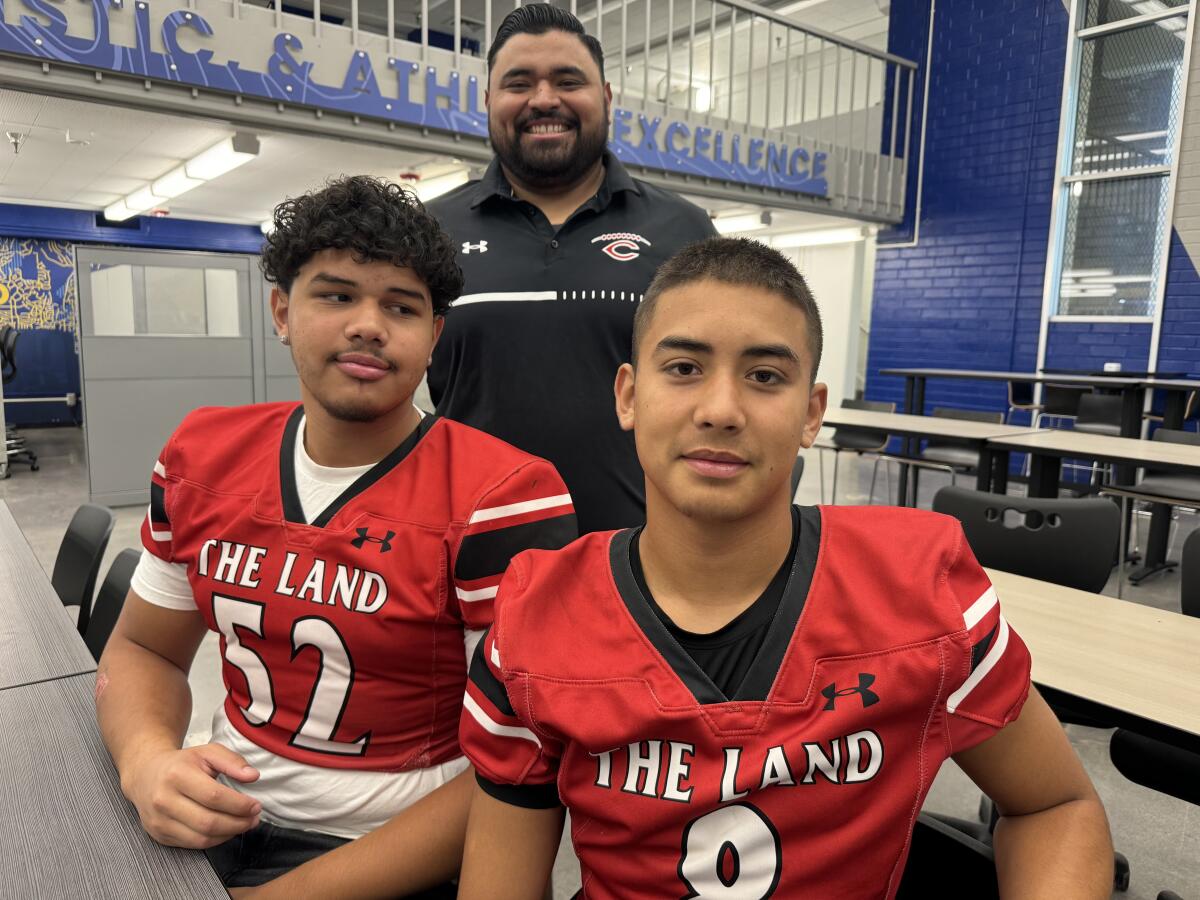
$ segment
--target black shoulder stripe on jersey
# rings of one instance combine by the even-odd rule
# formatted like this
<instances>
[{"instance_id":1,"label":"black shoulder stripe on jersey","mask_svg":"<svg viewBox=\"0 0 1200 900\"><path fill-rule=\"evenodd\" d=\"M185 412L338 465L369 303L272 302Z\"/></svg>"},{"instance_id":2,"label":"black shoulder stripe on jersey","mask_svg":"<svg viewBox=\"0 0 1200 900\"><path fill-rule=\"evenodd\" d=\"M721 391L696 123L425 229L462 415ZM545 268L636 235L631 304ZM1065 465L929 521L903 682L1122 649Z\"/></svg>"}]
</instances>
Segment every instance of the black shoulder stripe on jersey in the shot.
<instances>
[{"instance_id":1,"label":"black shoulder stripe on jersey","mask_svg":"<svg viewBox=\"0 0 1200 900\"><path fill-rule=\"evenodd\" d=\"M476 780L480 787L491 796L509 805L532 809L553 809L562 805L556 783L533 785L512 785L493 782L476 772Z\"/></svg>"},{"instance_id":2,"label":"black shoulder stripe on jersey","mask_svg":"<svg viewBox=\"0 0 1200 900\"><path fill-rule=\"evenodd\" d=\"M788 576L779 609L745 678L732 699L743 700L767 700L787 652L807 600L819 552L822 526L819 508L814 506L794 507L794 527L798 529L796 549L791 572Z\"/></svg>"},{"instance_id":3,"label":"black shoulder stripe on jersey","mask_svg":"<svg viewBox=\"0 0 1200 900\"><path fill-rule=\"evenodd\" d=\"M515 713L504 685L495 676L486 661L484 647L487 640L487 631L479 641L473 654L469 672L469 677L471 681L488 699L497 710L506 716L515 717Z\"/></svg>"},{"instance_id":4,"label":"black shoulder stripe on jersey","mask_svg":"<svg viewBox=\"0 0 1200 900\"><path fill-rule=\"evenodd\" d=\"M455 578L466 581L493 576L503 573L514 555L528 549L556 550L573 541L578 535L577 517L572 513L467 536L462 540L454 566Z\"/></svg>"},{"instance_id":5,"label":"black shoulder stripe on jersey","mask_svg":"<svg viewBox=\"0 0 1200 900\"><path fill-rule=\"evenodd\" d=\"M999 626L997 625L982 639L972 646L971 657L971 664L970 668L972 672L979 666L991 646L996 635Z\"/></svg>"},{"instance_id":6,"label":"black shoulder stripe on jersey","mask_svg":"<svg viewBox=\"0 0 1200 900\"><path fill-rule=\"evenodd\" d=\"M614 534L610 544L610 566L618 592L634 620L700 704L724 703L727 699L703 670L671 635L644 597L633 573L630 561L630 547L633 537L641 529L627 529Z\"/></svg>"},{"instance_id":7,"label":"black shoulder stripe on jersey","mask_svg":"<svg viewBox=\"0 0 1200 900\"><path fill-rule=\"evenodd\" d=\"M299 406L290 416L285 429L280 451L280 477L284 518L288 521L322 528L348 503L388 474L410 454L424 435L432 429L438 419L437 415L426 415L404 441L374 466L357 479L310 523L306 521L297 490L294 465L295 443L300 423L303 416L303 407Z\"/></svg>"},{"instance_id":8,"label":"black shoulder stripe on jersey","mask_svg":"<svg viewBox=\"0 0 1200 900\"><path fill-rule=\"evenodd\" d=\"M150 486L150 518L153 523L170 526L170 522L165 509L165 494L164 487L156 483L152 482Z\"/></svg>"}]
</instances>

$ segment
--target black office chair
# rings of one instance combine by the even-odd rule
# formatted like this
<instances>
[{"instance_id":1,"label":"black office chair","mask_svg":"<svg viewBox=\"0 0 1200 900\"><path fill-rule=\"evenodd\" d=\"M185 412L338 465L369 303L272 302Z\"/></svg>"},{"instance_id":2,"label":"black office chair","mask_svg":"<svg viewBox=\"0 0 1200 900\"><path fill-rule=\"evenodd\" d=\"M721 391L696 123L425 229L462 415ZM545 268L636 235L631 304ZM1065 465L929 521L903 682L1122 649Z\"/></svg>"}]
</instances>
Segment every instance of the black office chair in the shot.
<instances>
[{"instance_id":1,"label":"black office chair","mask_svg":"<svg viewBox=\"0 0 1200 900\"><path fill-rule=\"evenodd\" d=\"M115 515L106 507L85 503L78 508L66 530L56 558L51 581L65 607L79 606L77 625L80 635L86 634L98 571L115 522Z\"/></svg>"},{"instance_id":2,"label":"black office chair","mask_svg":"<svg viewBox=\"0 0 1200 900\"><path fill-rule=\"evenodd\" d=\"M965 834L928 814L922 813L918 817L904 871L896 894L897 900L923 900L951 895L979 900L992 900L999 897L998 882L992 847Z\"/></svg>"},{"instance_id":3,"label":"black office chair","mask_svg":"<svg viewBox=\"0 0 1200 900\"><path fill-rule=\"evenodd\" d=\"M1183 614L1200 618L1200 528L1196 528L1184 541L1181 553L1181 610Z\"/></svg>"},{"instance_id":4,"label":"black office chair","mask_svg":"<svg viewBox=\"0 0 1200 900\"><path fill-rule=\"evenodd\" d=\"M130 588L130 584L141 555L139 550L126 548L117 555L109 569L97 594L83 638L94 658L98 661L117 621Z\"/></svg>"},{"instance_id":5,"label":"black office chair","mask_svg":"<svg viewBox=\"0 0 1200 900\"><path fill-rule=\"evenodd\" d=\"M16 346L20 332L12 326L5 326L0 332L0 380L6 385L15 379L17 374L16 357ZM20 435L15 426L6 423L5 432L5 458L10 462L23 462L29 464L32 471L37 471L39 467L37 456L28 446L24 437Z\"/></svg>"},{"instance_id":6,"label":"black office chair","mask_svg":"<svg viewBox=\"0 0 1200 900\"><path fill-rule=\"evenodd\" d=\"M1121 435L1121 427L1123 399L1119 394L1104 394L1092 392L1083 394L1078 399L1077 413L1074 424L1074 430L1089 434L1117 437ZM1082 466L1072 463L1064 464L1063 468L1090 470L1092 483L1096 483L1100 478L1101 472L1108 473L1110 467L1093 461L1090 465Z\"/></svg>"},{"instance_id":7,"label":"black office chair","mask_svg":"<svg viewBox=\"0 0 1200 900\"><path fill-rule=\"evenodd\" d=\"M1034 429L1042 427L1041 423L1048 418L1056 420L1059 424L1065 420L1074 420L1077 416L1081 397L1091 392L1089 388L1070 385L1062 385L1045 383L1042 390L1042 409L1034 415L1033 424Z\"/></svg>"},{"instance_id":8,"label":"black office chair","mask_svg":"<svg viewBox=\"0 0 1200 900\"><path fill-rule=\"evenodd\" d=\"M967 474L975 472L979 464L979 452L974 446L951 438L934 438L927 441L925 447L919 455L924 461L938 463L937 467L949 471L953 485L959 474ZM993 424L1002 424L1004 416L1001 412L989 412L952 408L938 407L933 409L932 416L940 418L982 422Z\"/></svg>"},{"instance_id":9,"label":"black office chair","mask_svg":"<svg viewBox=\"0 0 1200 900\"><path fill-rule=\"evenodd\" d=\"M1195 421L1200 413L1200 391L1194 390L1190 390L1186 396L1183 417L1184 428L1188 421ZM1164 416L1162 412L1152 411L1143 415L1144 420L1156 422L1161 425L1164 420Z\"/></svg>"},{"instance_id":10,"label":"black office chair","mask_svg":"<svg viewBox=\"0 0 1200 900\"><path fill-rule=\"evenodd\" d=\"M1073 499L1027 498L994 494L951 486L940 489L933 499L933 511L952 515L961 522L969 545L981 565L1090 592L1100 592L1110 576L1119 541L1120 511L1116 504L1104 498Z\"/></svg>"},{"instance_id":11,"label":"black office chair","mask_svg":"<svg viewBox=\"0 0 1200 900\"><path fill-rule=\"evenodd\" d=\"M1184 472L1147 469L1141 480L1130 489L1138 493L1171 498L1182 502L1175 504L1200 510L1200 475ZM1155 432L1151 440L1195 446L1200 453L1200 433L1182 430L1159 428ZM1174 562L1167 562L1168 566L1174 567Z\"/></svg>"},{"instance_id":12,"label":"black office chair","mask_svg":"<svg viewBox=\"0 0 1200 900\"><path fill-rule=\"evenodd\" d=\"M959 519L971 549L981 565L1090 592L1102 590L1112 570L1120 538L1120 509L1107 498L1068 499L1026 498L1000 495L949 486L936 492L932 509ZM984 839L997 820L989 800L980 805L984 824L943 816L941 820L977 839ZM1128 888L1130 871L1126 857L1116 852L1114 885L1120 890ZM1063 723L1105 727L1105 723L1086 718L1064 709L1054 708Z\"/></svg>"},{"instance_id":13,"label":"black office chair","mask_svg":"<svg viewBox=\"0 0 1200 900\"><path fill-rule=\"evenodd\" d=\"M794 463L791 471L790 482L791 492L790 496L794 499L801 481L805 464L804 457L798 455Z\"/></svg>"},{"instance_id":14,"label":"black office chair","mask_svg":"<svg viewBox=\"0 0 1200 900\"><path fill-rule=\"evenodd\" d=\"M823 460L825 451L832 451L834 455L833 481L830 502L836 504L836 493L838 478L838 463L841 452L850 452L860 457L865 454L880 454L885 450L891 436L886 432L847 426L840 426L835 428L829 442L819 442L813 445L821 452L818 457L821 494L824 503L824 473ZM895 412L896 406L895 402L875 401L847 397L841 401L841 408L891 413ZM876 456L872 472L869 501L873 501L874 491L880 457ZM890 494L890 472L884 468L887 474Z\"/></svg>"}]
</instances>

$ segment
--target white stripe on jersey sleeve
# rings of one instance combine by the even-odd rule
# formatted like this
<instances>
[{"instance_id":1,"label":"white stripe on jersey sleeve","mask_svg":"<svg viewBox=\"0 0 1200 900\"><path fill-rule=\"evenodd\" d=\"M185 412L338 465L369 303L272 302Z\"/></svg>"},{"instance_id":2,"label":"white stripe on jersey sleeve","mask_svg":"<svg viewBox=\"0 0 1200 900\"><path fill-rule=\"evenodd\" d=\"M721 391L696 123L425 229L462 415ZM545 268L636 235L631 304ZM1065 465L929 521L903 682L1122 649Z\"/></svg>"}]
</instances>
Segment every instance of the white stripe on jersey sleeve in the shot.
<instances>
[{"instance_id":1,"label":"white stripe on jersey sleeve","mask_svg":"<svg viewBox=\"0 0 1200 900\"><path fill-rule=\"evenodd\" d=\"M493 641L491 648L491 661L497 669L502 669L498 648Z\"/></svg>"},{"instance_id":2,"label":"white stripe on jersey sleeve","mask_svg":"<svg viewBox=\"0 0 1200 900\"><path fill-rule=\"evenodd\" d=\"M151 506L147 507L147 521L151 538L156 541L161 542L170 542L173 538L172 532L169 530L164 531L156 529L152 516Z\"/></svg>"},{"instance_id":3,"label":"white stripe on jersey sleeve","mask_svg":"<svg viewBox=\"0 0 1200 900\"><path fill-rule=\"evenodd\" d=\"M494 586L473 590L466 590L456 587L455 590L457 596L460 601L470 603L494 598L497 594L498 590L498 585Z\"/></svg>"},{"instance_id":4,"label":"white stripe on jersey sleeve","mask_svg":"<svg viewBox=\"0 0 1200 900\"><path fill-rule=\"evenodd\" d=\"M947 700L947 712L953 714L957 708L989 673L1001 659L1007 646L1009 634L1009 626L1002 614L999 618L999 631L996 641L984 658L961 686Z\"/></svg>"},{"instance_id":5,"label":"white stripe on jersey sleeve","mask_svg":"<svg viewBox=\"0 0 1200 900\"><path fill-rule=\"evenodd\" d=\"M157 475L164 478L166 477L166 470L160 460L156 460L153 471Z\"/></svg>"},{"instance_id":6,"label":"white stripe on jersey sleeve","mask_svg":"<svg viewBox=\"0 0 1200 900\"><path fill-rule=\"evenodd\" d=\"M514 737L533 742L540 748L541 743L537 736L530 730L523 727L506 725L494 721L487 714L469 694L464 693L464 707L481 726L490 733L499 736Z\"/></svg>"},{"instance_id":7,"label":"white stripe on jersey sleeve","mask_svg":"<svg viewBox=\"0 0 1200 900\"><path fill-rule=\"evenodd\" d=\"M537 301L558 299L557 291L529 291L521 292L517 291L503 292L476 293L463 295L453 302L453 306L458 307L474 303L487 302Z\"/></svg>"},{"instance_id":8,"label":"white stripe on jersey sleeve","mask_svg":"<svg viewBox=\"0 0 1200 900\"><path fill-rule=\"evenodd\" d=\"M968 631L984 618L987 614L999 601L994 587L989 587L963 614L965 626Z\"/></svg>"},{"instance_id":9,"label":"white stripe on jersey sleeve","mask_svg":"<svg viewBox=\"0 0 1200 900\"><path fill-rule=\"evenodd\" d=\"M565 506L571 504L571 497L568 493L495 507L479 509L474 512L469 519L468 524L474 524L560 506Z\"/></svg>"}]
</instances>

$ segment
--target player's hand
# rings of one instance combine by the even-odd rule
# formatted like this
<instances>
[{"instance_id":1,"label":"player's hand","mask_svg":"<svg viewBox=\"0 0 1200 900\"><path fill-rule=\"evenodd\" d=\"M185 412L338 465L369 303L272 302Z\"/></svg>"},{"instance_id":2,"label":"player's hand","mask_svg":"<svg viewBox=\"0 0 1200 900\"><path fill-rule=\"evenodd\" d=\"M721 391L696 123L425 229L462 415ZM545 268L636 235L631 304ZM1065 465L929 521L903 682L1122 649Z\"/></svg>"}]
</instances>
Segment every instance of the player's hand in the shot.
<instances>
[{"instance_id":1,"label":"player's hand","mask_svg":"<svg viewBox=\"0 0 1200 900\"><path fill-rule=\"evenodd\" d=\"M218 774L243 783L254 782L260 775L241 756L219 744L210 743L193 747L162 752L139 760L127 777L122 777L123 792L137 809L144 829L155 840L164 845L206 850L258 825L261 803L219 782Z\"/></svg>"}]
</instances>

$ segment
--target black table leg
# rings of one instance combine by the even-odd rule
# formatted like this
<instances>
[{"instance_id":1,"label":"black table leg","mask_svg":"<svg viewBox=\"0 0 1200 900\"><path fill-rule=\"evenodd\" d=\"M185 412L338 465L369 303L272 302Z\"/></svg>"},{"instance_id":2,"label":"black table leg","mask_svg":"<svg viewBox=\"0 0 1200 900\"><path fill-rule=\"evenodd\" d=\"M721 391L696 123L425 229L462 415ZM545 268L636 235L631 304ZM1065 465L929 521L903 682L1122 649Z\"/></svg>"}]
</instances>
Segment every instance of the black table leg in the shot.
<instances>
[{"instance_id":1,"label":"black table leg","mask_svg":"<svg viewBox=\"0 0 1200 900\"><path fill-rule=\"evenodd\" d=\"M907 506L908 484L910 466L901 463L898 477L897 506ZM914 404L914 387L915 377L906 375L905 382L904 414L913 414ZM903 455L911 455L913 441L909 438L903 438L901 443Z\"/></svg>"},{"instance_id":2,"label":"black table leg","mask_svg":"<svg viewBox=\"0 0 1200 900\"><path fill-rule=\"evenodd\" d=\"M919 376L915 379L913 403L913 414L921 416L925 415L925 394L926 380L924 376ZM915 509L918 505L920 467L913 467L911 475L911 506ZM910 452L913 457L919 455L921 447L921 437L916 437L911 440Z\"/></svg>"},{"instance_id":3,"label":"black table leg","mask_svg":"<svg viewBox=\"0 0 1200 900\"><path fill-rule=\"evenodd\" d=\"M1174 568L1178 564L1166 560L1169 540L1171 506L1166 504L1152 504L1150 526L1146 544L1143 565L1130 572L1128 579L1130 583L1139 584L1146 579ZM1167 392L1163 426L1167 428L1177 428L1182 427L1185 398L1185 392L1171 390ZM1127 534L1132 534L1131 522L1127 522ZM1128 504L1131 516L1134 503Z\"/></svg>"},{"instance_id":4,"label":"black table leg","mask_svg":"<svg viewBox=\"0 0 1200 900\"><path fill-rule=\"evenodd\" d=\"M1038 498L1057 498L1061 466L1061 460L1057 457L1033 453L1028 488L1028 496Z\"/></svg>"},{"instance_id":5,"label":"black table leg","mask_svg":"<svg viewBox=\"0 0 1200 900\"><path fill-rule=\"evenodd\" d=\"M1005 495L1007 490L1010 462L1010 452L1006 450L993 450L993 469L991 491L996 494Z\"/></svg>"}]
</instances>

